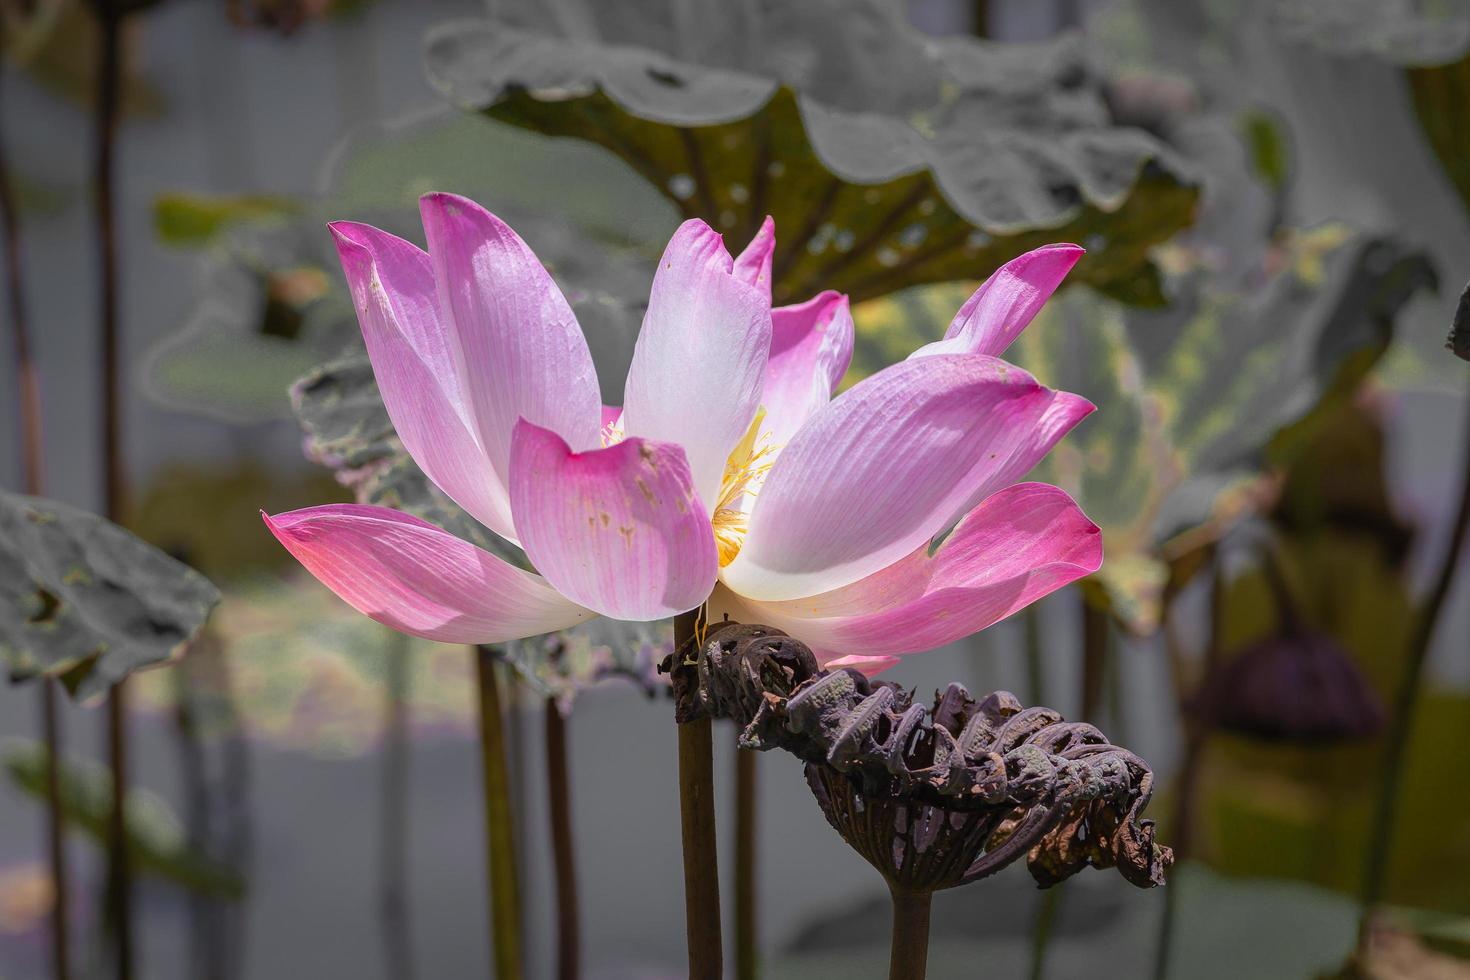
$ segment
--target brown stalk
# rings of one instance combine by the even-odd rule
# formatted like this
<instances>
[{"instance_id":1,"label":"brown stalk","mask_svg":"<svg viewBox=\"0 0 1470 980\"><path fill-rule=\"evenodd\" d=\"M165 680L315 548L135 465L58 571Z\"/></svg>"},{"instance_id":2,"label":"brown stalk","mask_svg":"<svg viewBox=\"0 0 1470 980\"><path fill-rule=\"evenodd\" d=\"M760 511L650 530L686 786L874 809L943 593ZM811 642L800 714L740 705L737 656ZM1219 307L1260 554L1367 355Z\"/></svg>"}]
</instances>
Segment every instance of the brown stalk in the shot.
<instances>
[{"instance_id":1,"label":"brown stalk","mask_svg":"<svg viewBox=\"0 0 1470 980\"><path fill-rule=\"evenodd\" d=\"M44 431L38 369L31 346L27 305L24 292L20 216L11 181L3 138L3 127L0 127L0 227L3 231L6 260L5 272L16 367L17 416L21 451L23 493L35 496L44 493L43 435ZM61 733L56 681L43 676L38 682L42 735L47 761L46 785L47 845L53 892L52 935L52 964L55 980L66 980L70 976L68 926L69 888L60 782Z\"/></svg>"},{"instance_id":2,"label":"brown stalk","mask_svg":"<svg viewBox=\"0 0 1470 980\"><path fill-rule=\"evenodd\" d=\"M712 723L707 714L694 719L677 723L682 845L684 866L687 947L690 980L722 980L723 966L714 793ZM675 620L674 649L680 650L693 643L699 619L700 609L679 615Z\"/></svg>"},{"instance_id":3,"label":"brown stalk","mask_svg":"<svg viewBox=\"0 0 1470 980\"><path fill-rule=\"evenodd\" d=\"M94 172L95 228L100 274L99 336L101 352L101 398L100 402L105 516L114 521L122 519L124 487L121 442L118 276L116 247L114 159L119 110L122 11L118 0L97 0L95 8L99 21L99 54L94 123ZM107 919L111 927L118 980L131 980L134 970L130 859L127 842L125 802L128 790L128 758L125 686L120 680L109 693L107 703L107 753L113 777L113 800L108 825Z\"/></svg>"},{"instance_id":4,"label":"brown stalk","mask_svg":"<svg viewBox=\"0 0 1470 980\"><path fill-rule=\"evenodd\" d=\"M556 887L557 939L557 976L562 980L575 980L580 974L580 923L567 744L567 720L555 696L545 700L545 726L550 824Z\"/></svg>"},{"instance_id":5,"label":"brown stalk","mask_svg":"<svg viewBox=\"0 0 1470 980\"><path fill-rule=\"evenodd\" d=\"M1463 467L1458 508L1441 563L1429 592L1417 616L1391 718L1365 869L1362 889L1358 944L1359 962L1364 961L1370 942L1373 910L1383 896L1389 866L1403 777L1404 762L1422 687L1423 669L1439 619L1463 553L1470 525L1470 449L1463 453ZM1470 398L1466 399L1465 431L1470 431Z\"/></svg>"},{"instance_id":6,"label":"brown stalk","mask_svg":"<svg viewBox=\"0 0 1470 980\"><path fill-rule=\"evenodd\" d=\"M755 980L758 970L757 893L757 864L758 788L755 752L737 747L735 754L735 843L734 850L735 902L734 919L735 973L737 980Z\"/></svg>"},{"instance_id":7,"label":"brown stalk","mask_svg":"<svg viewBox=\"0 0 1470 980\"><path fill-rule=\"evenodd\" d=\"M500 688L494 654L490 647L481 646L474 648L476 663L484 805L484 827L490 903L490 932L493 944L493 959L496 980L520 980L523 974L521 940L519 887L516 864L509 769L506 753L506 740Z\"/></svg>"}]
</instances>

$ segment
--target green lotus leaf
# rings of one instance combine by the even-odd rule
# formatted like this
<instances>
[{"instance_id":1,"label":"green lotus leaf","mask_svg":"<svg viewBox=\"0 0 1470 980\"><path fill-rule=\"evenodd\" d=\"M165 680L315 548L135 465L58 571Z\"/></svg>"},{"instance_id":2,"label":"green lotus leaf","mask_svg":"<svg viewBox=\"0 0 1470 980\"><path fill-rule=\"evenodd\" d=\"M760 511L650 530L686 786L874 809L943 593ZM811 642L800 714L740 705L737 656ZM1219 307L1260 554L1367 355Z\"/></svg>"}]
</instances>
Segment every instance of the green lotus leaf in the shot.
<instances>
[{"instance_id":1,"label":"green lotus leaf","mask_svg":"<svg viewBox=\"0 0 1470 980\"><path fill-rule=\"evenodd\" d=\"M246 883L239 872L192 848L178 818L164 799L152 792L130 788L124 809L129 856L138 870L194 891L231 899L244 897ZM113 804L112 773L102 765L88 761L62 758L59 772L61 811L65 821L105 848ZM37 800L46 801L49 758L44 744L9 739L0 749L0 762L16 787Z\"/></svg>"},{"instance_id":2,"label":"green lotus leaf","mask_svg":"<svg viewBox=\"0 0 1470 980\"><path fill-rule=\"evenodd\" d=\"M196 247L210 242L227 226L241 222L252 222L289 216L299 210L299 204L292 199L269 195L236 195L216 196L177 192L160 195L154 202L153 215L154 230L159 239L169 245Z\"/></svg>"},{"instance_id":3,"label":"green lotus leaf","mask_svg":"<svg viewBox=\"0 0 1470 980\"><path fill-rule=\"evenodd\" d=\"M218 659L190 674L191 690L202 704L226 703L238 718L239 732L277 748L325 758L352 758L372 753L384 736L383 711L393 658L401 659L400 691L413 737L472 738L477 726L474 654L469 648L417 639L388 630L354 610L297 568L287 576L257 575L238 581L226 592L203 637L211 645L205 650L191 649L189 664L207 655ZM558 649L546 649L552 636L500 647L497 652L517 670L529 698L555 698L565 704L586 688L605 680L631 681L647 693L663 689L653 667L671 645L670 624L627 624L594 621L558 636ZM157 715L162 723L172 719L178 707L177 671L156 671L139 674L130 684L130 702L138 712Z\"/></svg>"},{"instance_id":4,"label":"green lotus leaf","mask_svg":"<svg viewBox=\"0 0 1470 980\"><path fill-rule=\"evenodd\" d=\"M1233 657L1250 656L1259 669L1263 649L1285 658L1304 636L1324 637L1343 659L1325 676L1321 660L1297 680L1278 663L1263 665L1269 675L1230 674L1233 695L1259 718L1278 717L1272 738L1219 731L1208 739L1198 765L1196 855L1229 875L1286 876L1357 896L1371 835L1388 733L1364 714L1370 700L1347 689L1360 685L1384 706L1395 702L1418 613L1405 570L1412 528L1394 511L1387 474L1392 456L1380 412L1353 399L1330 406L1287 468L1267 524L1235 538L1220 619L1220 655L1234 669ZM1465 692L1425 688L1415 714L1405 753L1386 900L1466 915L1470 907L1463 883L1470 870L1470 786L1452 776L1470 720ZM1308 698L1322 723L1305 731L1295 725ZM1269 548L1270 567L1259 555Z\"/></svg>"},{"instance_id":5,"label":"green lotus leaf","mask_svg":"<svg viewBox=\"0 0 1470 980\"><path fill-rule=\"evenodd\" d=\"M1385 917L1394 927L1422 940L1427 947L1455 957L1462 961L1470 960L1470 918L1437 910L1413 908L1392 908L1387 910Z\"/></svg>"},{"instance_id":6,"label":"green lotus leaf","mask_svg":"<svg viewBox=\"0 0 1470 980\"><path fill-rule=\"evenodd\" d=\"M96 95L95 73L101 32L93 4L76 0L41 0L41 2L9 5L0 21L0 57L28 73L37 83L81 110L90 110ZM124 117L154 118L163 114L168 102L152 79L137 70L147 59L137 56L138 36L125 32L120 42L123 52L119 90L120 110Z\"/></svg>"},{"instance_id":7,"label":"green lotus leaf","mask_svg":"<svg viewBox=\"0 0 1470 980\"><path fill-rule=\"evenodd\" d=\"M1447 348L1462 359L1470 361L1470 285L1463 291L1457 306L1450 335L1446 343Z\"/></svg>"},{"instance_id":8,"label":"green lotus leaf","mask_svg":"<svg viewBox=\"0 0 1470 980\"><path fill-rule=\"evenodd\" d=\"M414 514L521 567L529 567L522 551L477 523L425 477L398 440L379 393L366 352L350 354L318 367L297 381L291 393L297 417L307 437L307 456L330 468L360 503L390 507Z\"/></svg>"},{"instance_id":9,"label":"green lotus leaf","mask_svg":"<svg viewBox=\"0 0 1470 980\"><path fill-rule=\"evenodd\" d=\"M1242 503L1233 491L1268 464L1286 459L1303 438L1321 405L1351 389L1387 347L1397 310L1419 289L1434 282L1425 258L1388 239L1351 237L1339 227L1293 236L1273 259L1282 269L1262 289L1229 289L1196 272L1172 285L1179 297L1165 310L1134 310L1085 288L1071 288L1056 295L1007 355L1048 385L1082 394L1099 406L1034 472L1033 477L1063 486L1104 530L1106 560L1095 579L1114 614L1133 632L1148 633L1157 626L1166 572L1160 547L1174 534L1235 511ZM938 337L971 289L971 284L919 288L857 307L858 341L851 381Z\"/></svg>"},{"instance_id":10,"label":"green lotus leaf","mask_svg":"<svg viewBox=\"0 0 1470 980\"><path fill-rule=\"evenodd\" d=\"M620 161L600 148L558 141L456 114L365 132L339 149L325 182L329 188L321 198L296 200L167 194L155 203L165 240L201 245L197 301L181 328L159 341L145 355L142 374L150 397L172 409L206 415L230 423L249 423L284 417L291 409L286 393L293 382L319 364L348 350L362 350L358 327L325 223L342 217L371 223L422 244L416 199L425 191L444 190L470 195L507 220L531 245L584 316L606 383L620 387L632 346L598 349L610 336L601 328L620 306L645 301L655 261L678 219L673 209ZM548 214L544 201L556 187L557 211Z\"/></svg>"},{"instance_id":11,"label":"green lotus leaf","mask_svg":"<svg viewBox=\"0 0 1470 980\"><path fill-rule=\"evenodd\" d=\"M1075 276L1127 302L1156 305L1164 300L1147 250L1191 222L1198 193L1193 175L1170 150L1142 131L1114 125L1076 37L1043 44L994 44L966 38L927 39L902 22L892 5L875 0L671 4L665 0L573 0L552 13L531 0L498 4L489 19L448 23L431 32L426 53L431 78L454 104L534 131L596 142L624 159L689 217L701 217L738 244L747 240L767 213L778 221L772 285L779 304L832 287L860 301L916 284L972 278L1039 244L1072 239L1090 248Z\"/></svg>"},{"instance_id":12,"label":"green lotus leaf","mask_svg":"<svg viewBox=\"0 0 1470 980\"><path fill-rule=\"evenodd\" d=\"M391 632L354 610L297 568L289 576L261 575L237 583L227 591L206 632L218 661L213 671L199 670L189 681L202 700L228 700L239 717L240 731L273 747L328 758L349 758L371 753L384 735L383 714L390 658L402 658L405 668L403 698L414 733L444 733L456 738L473 734L475 726L473 653L466 648L420 640ZM178 707L177 680L172 671L141 674L129 688L136 710L170 719Z\"/></svg>"},{"instance_id":13,"label":"green lotus leaf","mask_svg":"<svg viewBox=\"0 0 1470 980\"><path fill-rule=\"evenodd\" d=\"M1470 45L1470 12L1459 4L1420 0L1334 0L1330 4L1308 0L1277 0L1271 12L1274 25L1288 39L1310 43L1338 55L1369 55L1401 65L1435 65L1458 59Z\"/></svg>"},{"instance_id":14,"label":"green lotus leaf","mask_svg":"<svg viewBox=\"0 0 1470 980\"><path fill-rule=\"evenodd\" d=\"M14 681L45 675L60 678L75 698L97 698L132 671L167 661L180 653L197 632L220 597L218 591L203 576L109 521L71 506L44 499L0 492L0 657Z\"/></svg>"},{"instance_id":15,"label":"green lotus leaf","mask_svg":"<svg viewBox=\"0 0 1470 980\"><path fill-rule=\"evenodd\" d=\"M1467 157L1467 140L1465 120L1466 97L1470 97L1470 54L1444 64L1409 68L1404 72L1408 79L1414 107L1421 129L1466 209L1470 214L1470 161Z\"/></svg>"},{"instance_id":16,"label":"green lotus leaf","mask_svg":"<svg viewBox=\"0 0 1470 980\"><path fill-rule=\"evenodd\" d=\"M284 218L276 212L251 218L242 215L220 227L201 254L198 300L179 330L166 335L145 353L141 373L146 393L166 407L233 423L262 421L283 415L290 409L285 390L293 380L354 339L356 328L351 305L322 225L303 208L298 218Z\"/></svg>"},{"instance_id":17,"label":"green lotus leaf","mask_svg":"<svg viewBox=\"0 0 1470 980\"><path fill-rule=\"evenodd\" d=\"M342 502L350 497L328 471L317 468L283 467L255 459L242 459L226 465L216 460L199 459L166 464L154 470L129 498L129 529L190 565L227 591L243 580L297 565L296 561L264 527L259 513L279 513L311 504Z\"/></svg>"},{"instance_id":18,"label":"green lotus leaf","mask_svg":"<svg viewBox=\"0 0 1470 980\"><path fill-rule=\"evenodd\" d=\"M424 119L361 130L335 153L327 174L325 195L315 209L326 219L347 218L377 222L399 234L419 239L417 198L430 191L448 191L470 197L502 215L519 230L523 221L536 223L523 233L544 262L555 262L563 279L588 287L609 287L590 278L600 268L598 248L579 250L572 246L589 242L646 249L644 258L655 260L678 223L678 211L627 164L603 148L589 143L550 139L518 127L498 124L448 109ZM548 194L554 194L555 211L547 207ZM648 280L644 277L639 291L647 293Z\"/></svg>"}]
</instances>

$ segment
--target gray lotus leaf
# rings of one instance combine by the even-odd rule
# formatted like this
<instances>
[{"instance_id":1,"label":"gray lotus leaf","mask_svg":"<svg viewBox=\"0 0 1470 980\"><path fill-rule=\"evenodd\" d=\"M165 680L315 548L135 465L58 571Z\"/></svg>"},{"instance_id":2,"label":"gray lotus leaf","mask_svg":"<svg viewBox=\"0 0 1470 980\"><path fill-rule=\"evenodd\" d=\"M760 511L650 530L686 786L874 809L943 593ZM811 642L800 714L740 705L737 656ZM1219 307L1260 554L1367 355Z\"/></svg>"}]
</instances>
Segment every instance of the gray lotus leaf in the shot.
<instances>
[{"instance_id":1,"label":"gray lotus leaf","mask_svg":"<svg viewBox=\"0 0 1470 980\"><path fill-rule=\"evenodd\" d=\"M666 0L575 0L549 5L527 0L506 0L487 18L446 23L432 31L426 47L430 77L453 103L536 131L598 142L623 158L690 217L701 217L742 244L770 213L779 225L772 283L778 303L833 287L861 300L915 284L981 276L1018 253L1051 241L1075 240L1091 250L1075 276L1128 302L1156 305L1164 301L1146 250L1192 221L1197 189L1188 165L1146 132L1115 125L1078 37L1041 44L998 44L967 38L929 39L907 26L884 0L814 0L798 4L759 0L670 3Z\"/></svg>"},{"instance_id":2,"label":"gray lotus leaf","mask_svg":"<svg viewBox=\"0 0 1470 980\"><path fill-rule=\"evenodd\" d=\"M75 698L93 699L135 670L167 661L179 654L198 631L219 598L219 592L202 575L115 524L89 512L50 500L0 492L0 656L13 682L42 675L59 677Z\"/></svg>"}]
</instances>

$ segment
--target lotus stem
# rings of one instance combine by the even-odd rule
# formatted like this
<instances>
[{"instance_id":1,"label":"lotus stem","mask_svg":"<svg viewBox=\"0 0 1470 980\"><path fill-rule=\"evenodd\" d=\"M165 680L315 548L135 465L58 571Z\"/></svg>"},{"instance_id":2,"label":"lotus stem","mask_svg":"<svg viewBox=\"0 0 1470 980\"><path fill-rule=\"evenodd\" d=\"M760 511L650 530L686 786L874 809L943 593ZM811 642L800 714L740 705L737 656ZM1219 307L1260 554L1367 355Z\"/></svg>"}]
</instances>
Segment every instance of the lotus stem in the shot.
<instances>
[{"instance_id":1,"label":"lotus stem","mask_svg":"<svg viewBox=\"0 0 1470 980\"><path fill-rule=\"evenodd\" d=\"M96 7L99 23L99 56L94 123L94 174L95 227L100 273L101 418L105 516L114 521L121 520L123 510L123 484L119 360L118 272L116 257L114 206L114 156L119 105L121 7L118 0L98 0ZM127 843L125 806L128 790L128 759L125 686L120 680L108 695L108 754L113 776L112 811L108 826L107 910L114 938L117 980L131 980L134 970L131 901L131 878Z\"/></svg>"},{"instance_id":2,"label":"lotus stem","mask_svg":"<svg viewBox=\"0 0 1470 980\"><path fill-rule=\"evenodd\" d=\"M985 38L989 36L989 0L971 0L971 32L975 37Z\"/></svg>"},{"instance_id":3,"label":"lotus stem","mask_svg":"<svg viewBox=\"0 0 1470 980\"><path fill-rule=\"evenodd\" d=\"M550 824L555 876L558 944L557 975L561 980L573 980L580 976L580 937L579 904L567 746L567 721L556 698L548 697L545 703L545 728Z\"/></svg>"},{"instance_id":4,"label":"lotus stem","mask_svg":"<svg viewBox=\"0 0 1470 980\"><path fill-rule=\"evenodd\" d=\"M1036 603L1032 603L1024 609L1021 615L1023 630L1023 646L1029 698L1032 703L1045 703L1046 685L1043 639L1040 614Z\"/></svg>"},{"instance_id":5,"label":"lotus stem","mask_svg":"<svg viewBox=\"0 0 1470 980\"><path fill-rule=\"evenodd\" d=\"M1040 612L1036 603L1032 603L1022 612L1023 642L1031 703L1045 703L1044 653ZM1060 889L1055 887L1042 894L1033 928L1030 969L1028 975L1033 980L1040 980L1044 975L1047 950L1061 895Z\"/></svg>"},{"instance_id":6,"label":"lotus stem","mask_svg":"<svg viewBox=\"0 0 1470 980\"><path fill-rule=\"evenodd\" d=\"M122 519L124 508L124 480L122 463L119 352L119 281L116 251L114 159L119 108L120 38L122 16L119 0L98 0L96 5L100 22L100 61L95 109L94 186L96 214L96 232L100 274L101 419L104 481L104 514L114 522Z\"/></svg>"},{"instance_id":7,"label":"lotus stem","mask_svg":"<svg viewBox=\"0 0 1470 980\"><path fill-rule=\"evenodd\" d=\"M520 980L523 974L521 940L520 907L503 713L495 657L490 647L475 647L479 699L480 741L484 798L485 838L490 909L490 932L493 942L493 961L497 980Z\"/></svg>"},{"instance_id":8,"label":"lotus stem","mask_svg":"<svg viewBox=\"0 0 1470 980\"><path fill-rule=\"evenodd\" d=\"M1185 729L1185 748L1179 776L1172 828L1176 861L1182 862L1189 855L1192 844L1201 763L1210 729L1210 721L1191 712L1181 703L1180 709ZM1211 548L1210 561L1212 573L1209 612L1209 631L1200 683L1207 683L1222 663L1225 616L1224 608L1227 582L1217 544ZM1154 980L1164 980L1168 976L1178 909L1178 881L1166 890L1154 965ZM1280 571L1268 553L1268 575L1279 576ZM1164 617L1169 615L1171 602L1165 606ZM1283 606L1283 615L1291 614Z\"/></svg>"},{"instance_id":9,"label":"lotus stem","mask_svg":"<svg viewBox=\"0 0 1470 980\"><path fill-rule=\"evenodd\" d=\"M758 970L758 942L756 902L757 886L757 856L758 790L755 751L737 748L735 755L735 836L734 853L735 875L735 908L734 913L735 973L737 980L755 980Z\"/></svg>"},{"instance_id":10,"label":"lotus stem","mask_svg":"<svg viewBox=\"0 0 1470 980\"><path fill-rule=\"evenodd\" d=\"M6 261L5 271L16 372L17 417L21 450L22 485L26 494L41 495L44 483L43 446L43 424L38 370L31 347L22 269L22 243L20 218L12 187L4 145L0 141L0 228L3 232ZM52 964L54 980L69 980L68 925L69 891L59 773L61 750L60 722L55 681L42 676L37 684L40 706L42 741L46 748L47 842L53 894L52 933Z\"/></svg>"},{"instance_id":11,"label":"lotus stem","mask_svg":"<svg viewBox=\"0 0 1470 980\"><path fill-rule=\"evenodd\" d=\"M1080 642L1082 677L1078 720L1095 723L1108 666L1110 630L1107 614L1089 601L1085 590L1078 589L1081 601ZM1060 884L1047 890L1041 900L1033 929L1032 956L1029 976L1034 980L1041 980L1045 975L1045 965L1054 923L1060 911L1064 893ZM1029 622L1027 633L1028 655L1030 646L1034 643L1039 647L1039 621L1034 640Z\"/></svg>"},{"instance_id":12,"label":"lotus stem","mask_svg":"<svg viewBox=\"0 0 1470 980\"><path fill-rule=\"evenodd\" d=\"M1053 929L1059 909L1062 892L1059 886L1054 886L1043 894L1033 929L1031 952L1032 956L1029 977L1033 980L1041 980L1045 972L1046 955Z\"/></svg>"},{"instance_id":13,"label":"lotus stem","mask_svg":"<svg viewBox=\"0 0 1470 980\"><path fill-rule=\"evenodd\" d=\"M40 495L43 485L43 429L38 368L31 348L28 315L22 272L22 242L19 212L10 177L4 144L0 142L0 224L3 228L6 262L5 271L16 373L17 415L22 468L22 484L27 495Z\"/></svg>"},{"instance_id":14,"label":"lotus stem","mask_svg":"<svg viewBox=\"0 0 1470 980\"><path fill-rule=\"evenodd\" d=\"M932 892L907 891L891 886L893 920L889 975L890 980L922 980L926 976Z\"/></svg>"},{"instance_id":15,"label":"lotus stem","mask_svg":"<svg viewBox=\"0 0 1470 980\"><path fill-rule=\"evenodd\" d=\"M188 846L201 854L212 854L211 801L205 749L201 739L200 724L191 692L195 651L191 650L190 655L168 672L174 703L174 732L177 737L183 805L183 819ZM215 910L216 898L202 892L194 892L188 896L189 934L187 949L183 958L189 976L202 980L221 980L227 974L226 947L221 921Z\"/></svg>"},{"instance_id":16,"label":"lotus stem","mask_svg":"<svg viewBox=\"0 0 1470 980\"><path fill-rule=\"evenodd\" d=\"M43 677L38 685L40 694L43 738L47 761L46 781L47 841L53 890L52 933L52 952L53 976L58 980L69 980L69 933L68 922L69 888L65 841L65 823L60 782L61 742L57 691L57 681Z\"/></svg>"},{"instance_id":17,"label":"lotus stem","mask_svg":"<svg viewBox=\"0 0 1470 980\"><path fill-rule=\"evenodd\" d=\"M1408 656L1398 689L1387 739L1363 880L1357 950L1360 963L1367 954L1371 936L1371 920L1374 909L1382 897L1391 856L1405 756L1421 692L1423 668L1439 618L1454 579L1470 527L1470 451L1465 451L1458 508L1438 572L1418 614L1407 651ZM1465 431L1470 432L1470 397L1466 397Z\"/></svg>"},{"instance_id":18,"label":"lotus stem","mask_svg":"<svg viewBox=\"0 0 1470 980\"><path fill-rule=\"evenodd\" d=\"M525 709L523 686L517 682L517 674L501 660L502 681L505 755L507 762L509 800L511 804L510 816L513 850L519 868L520 856L525 853L526 828L530 823L530 792L527 787L525 760L529 740L527 727L529 714ZM518 919L519 935L518 940L524 956L528 941L528 926L523 910Z\"/></svg>"},{"instance_id":19,"label":"lotus stem","mask_svg":"<svg viewBox=\"0 0 1470 980\"><path fill-rule=\"evenodd\" d=\"M1106 674L1109 649L1109 623L1106 613L1087 600L1085 591L1082 591L1081 649L1082 653L1082 688L1078 720L1096 723Z\"/></svg>"},{"instance_id":20,"label":"lotus stem","mask_svg":"<svg viewBox=\"0 0 1470 980\"><path fill-rule=\"evenodd\" d=\"M708 715L677 724L682 842L684 868L687 948L690 980L721 980L723 967L714 793L712 723ZM698 609L675 618L675 651L681 651L694 640L699 614Z\"/></svg>"},{"instance_id":21,"label":"lotus stem","mask_svg":"<svg viewBox=\"0 0 1470 980\"><path fill-rule=\"evenodd\" d=\"M390 633L387 652L384 715L382 801L383 824L382 828L379 912L382 924L386 975L394 980L411 980L414 974L411 929L408 900L409 863L408 846L408 771L409 767L408 704L411 681L408 638L404 634Z\"/></svg>"},{"instance_id":22,"label":"lotus stem","mask_svg":"<svg viewBox=\"0 0 1470 980\"><path fill-rule=\"evenodd\" d=\"M112 804L107 825L107 845L108 851L106 919L114 948L117 980L132 980L134 964L131 906L131 873L126 822L126 805L129 770L127 731L126 686L121 681L113 686L107 698L107 753L112 776Z\"/></svg>"}]
</instances>

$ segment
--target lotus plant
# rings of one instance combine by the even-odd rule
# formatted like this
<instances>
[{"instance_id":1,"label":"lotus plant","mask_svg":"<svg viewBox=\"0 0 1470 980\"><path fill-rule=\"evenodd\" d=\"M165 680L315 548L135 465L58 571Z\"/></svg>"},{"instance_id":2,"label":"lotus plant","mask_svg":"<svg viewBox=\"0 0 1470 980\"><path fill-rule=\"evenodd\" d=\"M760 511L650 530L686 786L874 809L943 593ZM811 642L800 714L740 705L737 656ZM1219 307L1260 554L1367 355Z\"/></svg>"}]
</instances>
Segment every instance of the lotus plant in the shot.
<instances>
[{"instance_id":1,"label":"lotus plant","mask_svg":"<svg viewBox=\"0 0 1470 980\"><path fill-rule=\"evenodd\" d=\"M828 291L791 307L770 306L774 224L769 218L738 258L702 220L681 224L660 260L619 407L604 406L589 346L566 299L527 245L497 217L463 197L433 193L420 200L428 251L365 224L331 224L385 408L406 450L441 491L526 556L531 572L404 512L373 506L331 504L264 518L274 534L309 571L352 606L393 629L438 641L484 645L562 630L598 616L642 622L676 616L676 642L689 642L696 608L711 617L775 625L810 645L825 664L878 672L901 656L965 637L1100 566L1101 534L1060 488L1016 482L1094 407L999 359L1083 253L1070 244L1037 249L1000 268L965 304L942 340L832 398L852 356L853 326L846 296ZM678 726L686 911L691 977L721 976L710 722L707 718ZM493 890L497 962L516 972L510 886ZM492 804L493 723L481 732L487 777L487 837L492 853L510 846ZM482 654L481 701L496 701Z\"/></svg>"},{"instance_id":2,"label":"lotus plant","mask_svg":"<svg viewBox=\"0 0 1470 980\"><path fill-rule=\"evenodd\" d=\"M775 625L813 647L825 663L880 670L901 656L961 639L1100 567L1099 529L1055 486L1016 482L1094 407L1000 359L1082 254L1076 245L1049 245L1008 262L974 293L941 339L833 398L851 356L853 329L846 297L829 291L797 305L771 309L769 280L775 232L770 218L738 258L702 220L682 223L660 259L620 407L604 406L588 345L564 296L528 246L507 225L469 199L435 192L420 201L428 251L363 223L331 224L384 404L407 451L441 490L498 535L525 550L529 572L408 514L382 507L335 504L264 517L272 532L303 565L346 602L381 623L414 636L454 643L493 643L564 629L599 615L639 622L666 618L707 604L711 616Z\"/></svg>"}]
</instances>

